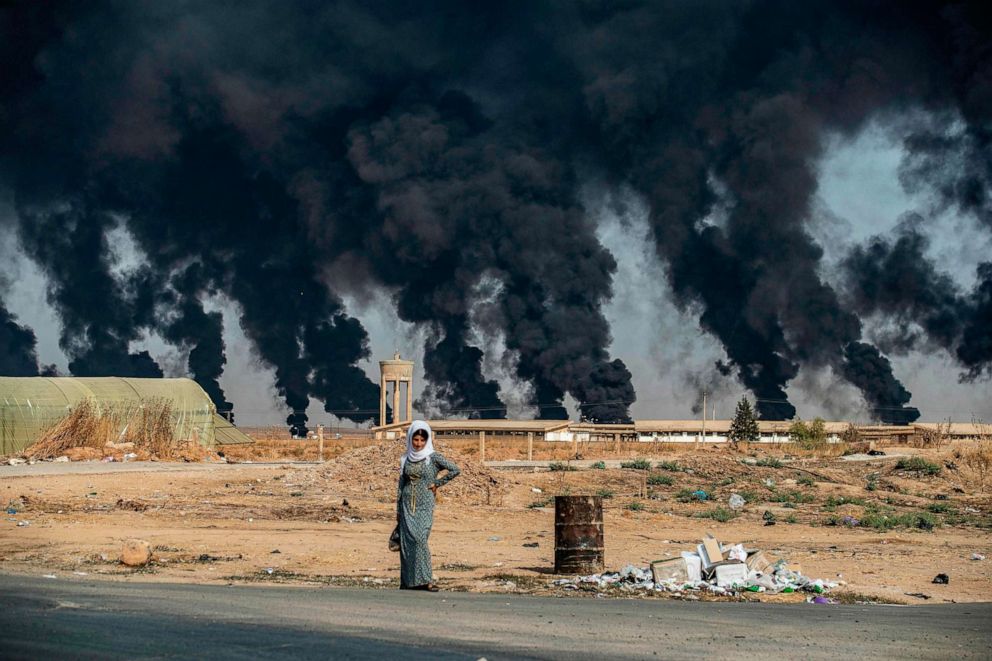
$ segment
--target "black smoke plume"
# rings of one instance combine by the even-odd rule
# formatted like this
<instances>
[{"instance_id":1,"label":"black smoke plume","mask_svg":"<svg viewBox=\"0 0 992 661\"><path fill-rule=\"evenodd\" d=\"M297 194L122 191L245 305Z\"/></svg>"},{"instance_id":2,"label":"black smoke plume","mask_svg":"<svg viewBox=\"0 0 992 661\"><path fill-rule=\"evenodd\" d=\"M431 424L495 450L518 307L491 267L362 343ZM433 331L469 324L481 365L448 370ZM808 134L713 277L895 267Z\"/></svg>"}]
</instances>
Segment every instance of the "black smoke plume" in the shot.
<instances>
[{"instance_id":1,"label":"black smoke plume","mask_svg":"<svg viewBox=\"0 0 992 661\"><path fill-rule=\"evenodd\" d=\"M942 272L926 253L931 241L922 231L923 218L911 216L902 220L894 238L875 236L863 246L854 247L842 263L850 305L862 315L879 315L890 327L886 338L890 351L902 353L918 348L946 350L963 367L962 380L973 380L992 374L992 279L992 263L982 263L976 269L976 284L971 292L962 291L949 274Z\"/></svg>"},{"instance_id":2,"label":"black smoke plume","mask_svg":"<svg viewBox=\"0 0 992 661\"><path fill-rule=\"evenodd\" d=\"M989 16L978 3L726 2L335 3L306 5L259 0L237 5L140 2L40 3L24 0L0 10L0 185L13 191L22 249L44 269L73 373L160 374L151 357L130 347L150 332L190 352L188 369L221 407L230 408L219 382L225 360L219 317L203 305L217 293L236 303L242 327L260 359L273 367L294 433L305 433L311 397L335 414L367 421L377 408L377 390L358 366L369 354L367 334L339 297L381 286L392 294L400 318L426 328L427 399L449 414L503 416L499 386L484 374L478 336L501 337L541 417L565 417L564 396L575 397L586 420L626 421L635 396L628 367L609 355L610 331L602 311L616 267L579 200L587 182L632 188L648 201L654 243L678 302L724 345L728 368L755 394L762 418L791 418L788 385L802 367L829 368L856 386L881 420L908 421L919 415L884 355L864 339L859 312L885 308L868 303L847 307L822 274L822 252L809 231L820 162L829 135L854 135L872 121L901 124L908 155L901 175L907 189L932 193L936 206L975 215L986 228L990 217L992 82ZM952 295L959 314L949 340L936 334L974 378L983 374L990 350L981 317L991 305L987 267L974 293ZM116 267L109 241L122 230L134 237L142 264L128 272ZM498 282L495 313L476 321L471 314L481 282Z\"/></svg>"},{"instance_id":3,"label":"black smoke plume","mask_svg":"<svg viewBox=\"0 0 992 661\"><path fill-rule=\"evenodd\" d=\"M7 376L38 376L38 363L36 351L37 341L33 331L29 328L17 323L17 319L4 307L0 304L0 375Z\"/></svg>"}]
</instances>

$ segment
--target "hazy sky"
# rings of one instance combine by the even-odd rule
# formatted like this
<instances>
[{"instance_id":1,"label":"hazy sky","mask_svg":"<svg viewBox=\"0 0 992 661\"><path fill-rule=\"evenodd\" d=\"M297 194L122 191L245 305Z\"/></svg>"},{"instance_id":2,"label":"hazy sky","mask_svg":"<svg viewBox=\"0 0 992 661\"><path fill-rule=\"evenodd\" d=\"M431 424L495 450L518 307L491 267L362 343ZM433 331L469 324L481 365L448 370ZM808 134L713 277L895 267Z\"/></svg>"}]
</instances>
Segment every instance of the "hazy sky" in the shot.
<instances>
[{"instance_id":1,"label":"hazy sky","mask_svg":"<svg viewBox=\"0 0 992 661\"><path fill-rule=\"evenodd\" d=\"M604 309L613 331L612 355L623 359L632 371L638 399L631 409L634 418L691 418L701 387L707 387L709 414L727 418L745 389L732 377L721 377L714 368L715 360L727 358L718 340L699 329L696 313L679 311L657 283L665 281L664 269L649 238L645 205L628 191L621 205L612 204L591 186L585 201L589 213L597 219L599 239L619 261L612 300ZM833 266L849 247L877 234L889 233L904 212L925 208L928 200L908 196L897 179L901 153L898 140L872 124L853 139L834 138L821 164L816 214L807 225L825 251L822 277L834 283ZM988 380L959 384L959 369L944 351L890 357L896 377L914 394L911 404L922 409L922 420L992 420L992 388ZM235 406L236 421L245 425L284 425L286 406L276 395L272 370L259 363L238 324L237 312L229 301L219 298L208 301L208 308L223 311L228 364L221 383ZM40 360L67 372L67 361L58 346L58 318L45 300L45 285L39 270L16 250L11 223L0 223L3 251L1 272L11 287L6 299L11 310L37 333ZM387 292L380 292L368 298L345 297L348 312L360 319L370 336L373 360L361 364L372 379L378 380L378 360L390 357L394 349L417 362L415 396L423 388L423 337L414 326L398 320ZM973 287L975 265L992 254L992 237L977 228L973 220L944 213L928 226L932 257L966 289ZM801 417L867 420L865 405L857 390L828 371L802 370L787 390ZM525 393L516 392L507 368L500 364L499 338L476 338L480 347L497 347L486 355L485 376L498 379L511 417L528 416ZM170 377L184 374L184 358L155 336L143 342ZM132 268L140 258L121 231L115 234L120 269ZM315 399L308 410L312 423L333 421ZM9 204L3 203L0 214L14 214ZM867 336L871 337L872 321L866 320ZM569 401L573 420L577 417L573 402ZM625 210L622 216L614 210L619 206Z\"/></svg>"}]
</instances>

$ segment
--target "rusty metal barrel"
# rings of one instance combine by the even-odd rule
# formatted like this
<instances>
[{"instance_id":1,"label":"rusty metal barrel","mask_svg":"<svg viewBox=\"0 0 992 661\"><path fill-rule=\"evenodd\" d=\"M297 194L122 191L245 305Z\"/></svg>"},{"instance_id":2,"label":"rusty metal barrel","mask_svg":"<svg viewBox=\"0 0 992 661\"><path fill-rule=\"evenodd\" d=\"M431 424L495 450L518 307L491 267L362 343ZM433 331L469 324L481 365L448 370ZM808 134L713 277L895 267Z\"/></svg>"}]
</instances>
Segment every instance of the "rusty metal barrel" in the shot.
<instances>
[{"instance_id":1,"label":"rusty metal barrel","mask_svg":"<svg viewBox=\"0 0 992 661\"><path fill-rule=\"evenodd\" d=\"M601 572L604 567L604 535L602 505L602 498L598 496L555 496L555 572L562 574L583 574Z\"/></svg>"}]
</instances>

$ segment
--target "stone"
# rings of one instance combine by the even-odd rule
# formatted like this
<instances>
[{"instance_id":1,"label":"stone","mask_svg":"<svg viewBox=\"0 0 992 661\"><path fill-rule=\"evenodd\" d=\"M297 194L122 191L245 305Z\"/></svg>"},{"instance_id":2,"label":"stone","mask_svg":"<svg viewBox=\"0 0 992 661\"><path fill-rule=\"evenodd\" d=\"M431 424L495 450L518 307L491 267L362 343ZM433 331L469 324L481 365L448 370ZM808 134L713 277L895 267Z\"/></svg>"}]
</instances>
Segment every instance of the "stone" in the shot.
<instances>
[{"instance_id":1,"label":"stone","mask_svg":"<svg viewBox=\"0 0 992 661\"><path fill-rule=\"evenodd\" d=\"M137 539L129 539L124 542L122 550L121 562L127 566L138 567L147 565L151 558L151 547L148 541Z\"/></svg>"}]
</instances>

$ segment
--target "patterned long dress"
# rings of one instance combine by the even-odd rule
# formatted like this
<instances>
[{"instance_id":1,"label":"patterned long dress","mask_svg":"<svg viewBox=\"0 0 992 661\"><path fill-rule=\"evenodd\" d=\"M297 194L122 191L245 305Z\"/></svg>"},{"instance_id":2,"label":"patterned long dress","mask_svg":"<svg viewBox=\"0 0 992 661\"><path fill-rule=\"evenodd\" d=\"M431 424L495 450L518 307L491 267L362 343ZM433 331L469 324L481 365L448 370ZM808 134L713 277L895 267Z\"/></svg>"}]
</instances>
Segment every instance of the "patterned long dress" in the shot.
<instances>
[{"instance_id":1,"label":"patterned long dress","mask_svg":"<svg viewBox=\"0 0 992 661\"><path fill-rule=\"evenodd\" d=\"M432 528L435 498L429 487L433 485L442 486L460 473L458 466L437 452L426 459L418 462L406 461L400 476L398 488L397 510L400 534L401 576L401 587L411 588L431 583L433 574L428 539ZM438 474L442 469L448 472L438 480Z\"/></svg>"}]
</instances>

